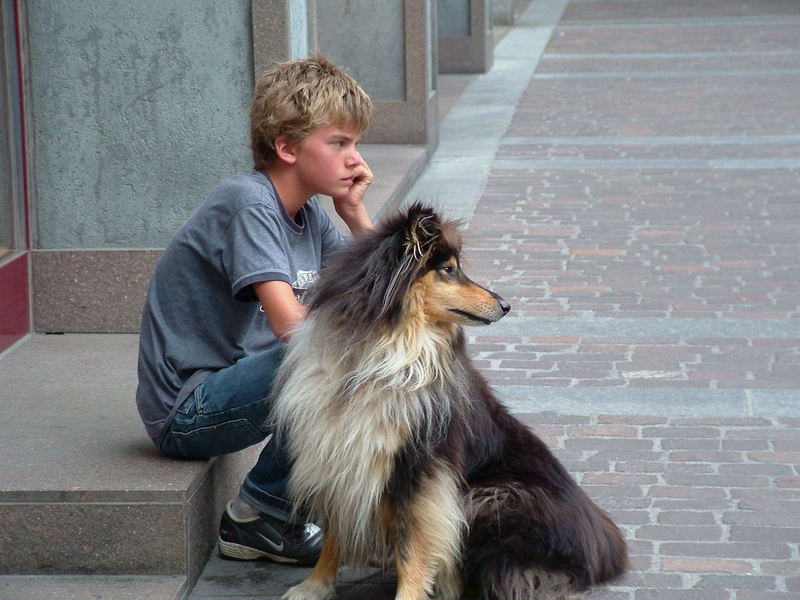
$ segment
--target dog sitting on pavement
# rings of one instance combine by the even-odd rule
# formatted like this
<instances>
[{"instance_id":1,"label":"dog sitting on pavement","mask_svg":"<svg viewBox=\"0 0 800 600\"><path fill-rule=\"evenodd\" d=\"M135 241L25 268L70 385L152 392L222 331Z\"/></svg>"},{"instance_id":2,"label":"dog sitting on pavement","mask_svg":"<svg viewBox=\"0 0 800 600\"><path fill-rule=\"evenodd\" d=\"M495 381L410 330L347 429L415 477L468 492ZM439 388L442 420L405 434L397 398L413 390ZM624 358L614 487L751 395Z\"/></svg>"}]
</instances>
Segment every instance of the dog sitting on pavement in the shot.
<instances>
[{"instance_id":1,"label":"dog sitting on pavement","mask_svg":"<svg viewBox=\"0 0 800 600\"><path fill-rule=\"evenodd\" d=\"M287 591L283 600L323 600L333 597L337 569L342 563L364 565L376 554L397 567L397 600L458 599L465 593L484 600L562 599L622 575L628 558L622 535L609 516L585 494L541 440L507 411L468 358L462 325L487 325L502 318L511 308L501 297L470 280L461 269L461 240L455 223L443 220L432 208L417 204L346 246L323 270L310 299L307 318L294 334L274 389L276 428L287 440L293 463L289 494L323 525L326 537L321 557L308 579Z\"/></svg>"}]
</instances>

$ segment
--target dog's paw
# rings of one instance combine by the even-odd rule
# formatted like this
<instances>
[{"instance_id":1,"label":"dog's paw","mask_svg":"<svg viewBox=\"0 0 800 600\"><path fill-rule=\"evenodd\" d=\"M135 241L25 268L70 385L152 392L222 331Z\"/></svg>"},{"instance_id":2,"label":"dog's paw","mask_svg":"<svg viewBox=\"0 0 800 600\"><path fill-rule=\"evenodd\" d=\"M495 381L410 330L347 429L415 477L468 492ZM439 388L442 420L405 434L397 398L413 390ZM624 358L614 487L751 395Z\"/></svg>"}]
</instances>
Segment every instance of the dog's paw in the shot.
<instances>
[{"instance_id":1,"label":"dog's paw","mask_svg":"<svg viewBox=\"0 0 800 600\"><path fill-rule=\"evenodd\" d=\"M291 588L282 596L281 600L329 600L335 597L335 589L332 583L327 584L317 581L307 579L300 584Z\"/></svg>"}]
</instances>

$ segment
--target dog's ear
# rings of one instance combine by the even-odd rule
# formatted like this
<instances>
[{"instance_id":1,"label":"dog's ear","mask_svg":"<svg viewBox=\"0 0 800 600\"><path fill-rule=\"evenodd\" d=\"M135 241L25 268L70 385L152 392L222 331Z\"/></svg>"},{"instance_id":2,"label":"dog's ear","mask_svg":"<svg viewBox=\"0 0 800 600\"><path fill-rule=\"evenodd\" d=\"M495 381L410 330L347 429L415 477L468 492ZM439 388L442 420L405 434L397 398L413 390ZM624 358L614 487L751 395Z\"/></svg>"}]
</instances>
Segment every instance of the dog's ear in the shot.
<instances>
[{"instance_id":1,"label":"dog's ear","mask_svg":"<svg viewBox=\"0 0 800 600\"><path fill-rule=\"evenodd\" d=\"M407 226L405 232L404 250L414 262L423 263L430 254L431 250L441 233L441 223L439 217L430 209L417 204L409 208Z\"/></svg>"},{"instance_id":2,"label":"dog's ear","mask_svg":"<svg viewBox=\"0 0 800 600\"><path fill-rule=\"evenodd\" d=\"M441 232L441 222L437 214L430 208L417 203L409 208L406 213L395 225L393 233L383 240L393 247L391 252L392 258L386 266L388 278L385 283L380 300L380 308L377 315L378 320L387 320L393 324L397 323L402 312L404 297L420 270L427 262Z\"/></svg>"},{"instance_id":3,"label":"dog's ear","mask_svg":"<svg viewBox=\"0 0 800 600\"><path fill-rule=\"evenodd\" d=\"M430 208L416 203L405 212L389 219L374 230L357 238L346 248L337 254L321 272L320 279L314 287L308 309L313 312L324 306L336 306L338 314L347 318L354 324L359 323L372 326L378 323L397 324L401 319L406 295L421 269L427 264L434 251L442 229L440 217Z\"/></svg>"}]
</instances>

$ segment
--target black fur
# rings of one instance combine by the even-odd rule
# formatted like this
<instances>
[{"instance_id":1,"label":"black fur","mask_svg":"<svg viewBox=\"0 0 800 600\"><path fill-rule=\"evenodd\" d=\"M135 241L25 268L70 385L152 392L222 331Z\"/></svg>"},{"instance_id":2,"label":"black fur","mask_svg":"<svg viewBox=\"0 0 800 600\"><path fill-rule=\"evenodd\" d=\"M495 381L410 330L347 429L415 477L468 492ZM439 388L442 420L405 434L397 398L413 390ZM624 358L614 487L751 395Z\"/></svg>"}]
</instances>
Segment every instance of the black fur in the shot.
<instances>
[{"instance_id":1,"label":"black fur","mask_svg":"<svg viewBox=\"0 0 800 600\"><path fill-rule=\"evenodd\" d=\"M463 549L463 579L472 593L487 599L494 598L508 572L533 569L566 575L574 592L614 579L624 572L628 560L622 535L608 516L584 493L542 441L505 409L467 356L463 332L458 328L452 338L451 370L459 381L439 382L442 413L435 416L440 422L424 423L417 435L398 454L385 497L398 519L394 534L398 539L397 549L402 553L407 506L422 478L430 473L438 460L444 460L462 474L469 521ZM432 209L417 204L349 245L323 271L310 302L309 311L335 311L343 326L355 331L402 325L404 298L413 282L437 262L461 251L452 224L444 223Z\"/></svg>"},{"instance_id":2,"label":"black fur","mask_svg":"<svg viewBox=\"0 0 800 600\"><path fill-rule=\"evenodd\" d=\"M365 325L385 324L396 326L401 319L404 294L419 274L425 271L430 263L452 254L457 255L458 248L448 243L446 247L442 244L442 222L432 209L416 203L411 209L388 220L374 230L355 239L338 253L321 272L320 281L314 286L308 306L309 311L321 310L330 305L329 299L336 298L336 310L343 309L342 317L355 329ZM409 250L415 239L419 241L420 257L415 258Z\"/></svg>"}]
</instances>

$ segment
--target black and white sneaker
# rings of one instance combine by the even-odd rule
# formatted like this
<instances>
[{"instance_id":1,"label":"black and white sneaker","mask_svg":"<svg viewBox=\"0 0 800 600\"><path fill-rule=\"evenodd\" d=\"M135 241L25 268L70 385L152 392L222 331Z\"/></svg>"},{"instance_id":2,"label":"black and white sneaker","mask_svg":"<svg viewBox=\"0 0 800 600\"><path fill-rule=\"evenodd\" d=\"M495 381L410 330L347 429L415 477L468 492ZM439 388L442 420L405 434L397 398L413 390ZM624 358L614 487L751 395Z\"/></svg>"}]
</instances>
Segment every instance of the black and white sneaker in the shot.
<instances>
[{"instance_id":1,"label":"black and white sneaker","mask_svg":"<svg viewBox=\"0 0 800 600\"><path fill-rule=\"evenodd\" d=\"M236 519L230 512L230 502L221 519L218 547L221 554L226 557L241 560L255 560L264 558L279 562L303 565L314 565L319 557L323 542L323 534L320 528L311 523L296 524L279 520L264 514L245 520Z\"/></svg>"}]
</instances>

